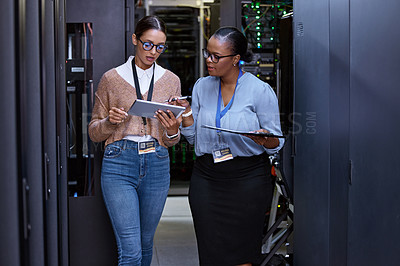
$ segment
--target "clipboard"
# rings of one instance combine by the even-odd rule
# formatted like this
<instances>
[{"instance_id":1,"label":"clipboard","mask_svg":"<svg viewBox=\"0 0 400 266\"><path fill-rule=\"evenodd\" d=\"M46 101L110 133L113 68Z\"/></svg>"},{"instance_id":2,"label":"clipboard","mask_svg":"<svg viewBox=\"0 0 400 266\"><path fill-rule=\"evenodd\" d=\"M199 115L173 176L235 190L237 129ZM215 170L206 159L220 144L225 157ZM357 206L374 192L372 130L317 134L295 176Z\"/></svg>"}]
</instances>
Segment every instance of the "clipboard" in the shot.
<instances>
[{"instance_id":1,"label":"clipboard","mask_svg":"<svg viewBox=\"0 0 400 266\"><path fill-rule=\"evenodd\" d=\"M150 118L154 118L155 113L157 110L161 110L165 112L167 111L165 110L170 110L175 116L177 118L183 113L186 108L185 107L172 105L156 102L148 101L137 99L132 105L128 112L129 115L131 115Z\"/></svg>"},{"instance_id":2,"label":"clipboard","mask_svg":"<svg viewBox=\"0 0 400 266\"><path fill-rule=\"evenodd\" d=\"M283 136L275 135L271 133L261 132L252 132L233 130L227 129L215 127L216 126L202 125L201 127L214 130L218 130L230 133L237 134L243 134L259 136L271 137L282 138L286 138Z\"/></svg>"}]
</instances>

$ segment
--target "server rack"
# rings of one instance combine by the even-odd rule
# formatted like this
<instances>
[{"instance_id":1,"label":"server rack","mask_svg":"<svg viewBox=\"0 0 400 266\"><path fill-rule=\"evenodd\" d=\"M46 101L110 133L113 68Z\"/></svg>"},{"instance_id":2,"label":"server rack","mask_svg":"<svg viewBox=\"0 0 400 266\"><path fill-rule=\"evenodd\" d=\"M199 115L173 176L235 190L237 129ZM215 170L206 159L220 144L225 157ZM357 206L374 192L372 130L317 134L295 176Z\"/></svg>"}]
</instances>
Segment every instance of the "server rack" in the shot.
<instances>
[{"instance_id":1,"label":"server rack","mask_svg":"<svg viewBox=\"0 0 400 266\"><path fill-rule=\"evenodd\" d=\"M150 8L150 13L156 15L165 22L167 30L167 40L168 48L165 53L159 57L158 62L161 66L170 70L180 77L181 83L181 89L182 95L191 95L194 84L199 77L199 67L201 58L199 58L200 43L199 36L200 26L198 18L200 9L192 7L156 6ZM170 148L171 168L171 179L172 185L183 184L190 179L191 171L195 158L194 146L190 144L183 138L178 144ZM185 190L183 193L186 194Z\"/></svg>"},{"instance_id":2,"label":"server rack","mask_svg":"<svg viewBox=\"0 0 400 266\"><path fill-rule=\"evenodd\" d=\"M123 63L127 58L133 46L131 39L131 33L134 26L134 1L94 0L87 1L69 0L66 3L66 33L64 38L66 67L65 71L65 91L61 93L60 98L63 97L64 116L60 118L63 127L67 132L63 146L67 146L65 170L67 170L68 188L67 192L68 208L68 258L70 265L116 265L118 256L112 228L102 197L100 185L100 174L104 143L92 143L88 136L87 129L91 116L91 109L94 102L94 95L101 77L106 71Z\"/></svg>"},{"instance_id":3,"label":"server rack","mask_svg":"<svg viewBox=\"0 0 400 266\"><path fill-rule=\"evenodd\" d=\"M84 196L93 194L93 181L92 177L94 153L93 155L94 146L88 137L87 128L93 104L93 59L92 55L93 43L93 27L92 23L87 22L83 23L68 23L66 28L67 30L67 51L66 70L67 106L68 116L67 120L68 132L68 172L70 177L68 182L69 186L69 196Z\"/></svg>"},{"instance_id":4,"label":"server rack","mask_svg":"<svg viewBox=\"0 0 400 266\"><path fill-rule=\"evenodd\" d=\"M165 22L167 30L167 38L168 48L166 52L160 56L158 63L178 75L181 81L182 93L184 95L189 95L195 82L199 76L199 51L199 45L198 41L199 29L199 21L198 23L199 10L195 8L185 7L158 7L152 7L151 12L159 17Z\"/></svg>"},{"instance_id":5,"label":"server rack","mask_svg":"<svg viewBox=\"0 0 400 266\"><path fill-rule=\"evenodd\" d=\"M279 70L280 52L279 19L288 13L292 10L293 1L261 0L254 0L252 1L242 1L242 29L249 42L249 48L253 51L254 57L252 62L242 64L242 69L253 74L269 84L279 93Z\"/></svg>"}]
</instances>

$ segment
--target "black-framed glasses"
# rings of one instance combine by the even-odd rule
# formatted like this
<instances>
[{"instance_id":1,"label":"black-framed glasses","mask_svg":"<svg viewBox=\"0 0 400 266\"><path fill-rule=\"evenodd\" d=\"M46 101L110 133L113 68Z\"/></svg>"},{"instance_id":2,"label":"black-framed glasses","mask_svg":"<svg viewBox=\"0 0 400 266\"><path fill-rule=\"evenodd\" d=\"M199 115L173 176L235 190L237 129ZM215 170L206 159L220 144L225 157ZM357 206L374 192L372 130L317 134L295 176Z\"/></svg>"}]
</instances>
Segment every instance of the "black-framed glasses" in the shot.
<instances>
[{"instance_id":1,"label":"black-framed glasses","mask_svg":"<svg viewBox=\"0 0 400 266\"><path fill-rule=\"evenodd\" d=\"M203 50L202 48L203 56L206 60L207 59L210 57L211 57L211 61L215 63L218 63L220 58L236 56L236 54L227 55L223 56L219 56L211 53L205 48Z\"/></svg>"},{"instance_id":2,"label":"black-framed glasses","mask_svg":"<svg viewBox=\"0 0 400 266\"><path fill-rule=\"evenodd\" d=\"M162 44L156 45L150 42L143 42L143 41L139 39L140 42L142 43L143 47L144 50L148 51L152 50L154 46L156 47L156 51L161 54L162 53L166 50L168 46L164 44Z\"/></svg>"}]
</instances>

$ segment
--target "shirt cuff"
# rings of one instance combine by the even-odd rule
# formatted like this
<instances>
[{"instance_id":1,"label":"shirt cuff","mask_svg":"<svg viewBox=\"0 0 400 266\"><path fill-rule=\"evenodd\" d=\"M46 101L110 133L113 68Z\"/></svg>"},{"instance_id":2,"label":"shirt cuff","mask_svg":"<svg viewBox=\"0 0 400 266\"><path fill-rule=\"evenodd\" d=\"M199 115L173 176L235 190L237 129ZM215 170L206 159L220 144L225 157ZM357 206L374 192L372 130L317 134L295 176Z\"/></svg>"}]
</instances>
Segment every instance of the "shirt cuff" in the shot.
<instances>
[{"instance_id":1,"label":"shirt cuff","mask_svg":"<svg viewBox=\"0 0 400 266\"><path fill-rule=\"evenodd\" d=\"M185 135L190 135L191 132L195 130L195 123L193 123L193 124L187 127L182 127L181 125L181 134L187 136Z\"/></svg>"}]
</instances>

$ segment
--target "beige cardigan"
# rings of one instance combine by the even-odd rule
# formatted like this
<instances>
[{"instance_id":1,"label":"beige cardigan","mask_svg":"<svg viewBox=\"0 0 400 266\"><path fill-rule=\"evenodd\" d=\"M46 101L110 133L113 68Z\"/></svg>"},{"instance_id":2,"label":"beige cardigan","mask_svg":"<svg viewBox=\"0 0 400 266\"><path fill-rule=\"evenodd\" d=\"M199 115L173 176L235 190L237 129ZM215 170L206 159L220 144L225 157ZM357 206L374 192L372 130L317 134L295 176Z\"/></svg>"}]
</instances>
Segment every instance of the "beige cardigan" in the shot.
<instances>
[{"instance_id":1,"label":"beige cardigan","mask_svg":"<svg viewBox=\"0 0 400 266\"><path fill-rule=\"evenodd\" d=\"M105 73L102 77L99 83L98 88L95 94L95 103L93 108L91 121L89 124L89 135L92 141L97 142L106 141L105 145L122 139L128 135L134 135L143 136L145 133L145 128L141 117L131 115L122 123L118 125L111 124L108 120L108 114L111 107L123 107L125 111L128 111L133 103L137 98L135 89L124 79L118 74L115 67ZM181 86L179 77L167 69L162 77L155 82L153 90L152 101L157 102L163 102L172 96L181 95ZM171 140L166 137L166 131L155 117L154 119L147 119L147 133L157 140L163 147L170 147L179 142L180 136ZM143 95L143 99L147 99L147 92Z\"/></svg>"}]
</instances>

